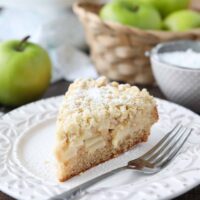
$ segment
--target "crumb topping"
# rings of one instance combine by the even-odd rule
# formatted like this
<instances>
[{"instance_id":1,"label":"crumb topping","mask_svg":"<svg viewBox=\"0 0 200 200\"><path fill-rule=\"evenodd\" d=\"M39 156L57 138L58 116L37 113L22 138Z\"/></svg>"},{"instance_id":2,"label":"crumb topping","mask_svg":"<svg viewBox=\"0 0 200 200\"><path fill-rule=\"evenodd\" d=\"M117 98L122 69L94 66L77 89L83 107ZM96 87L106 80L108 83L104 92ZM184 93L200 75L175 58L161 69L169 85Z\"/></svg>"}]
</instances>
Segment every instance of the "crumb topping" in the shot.
<instances>
[{"instance_id":1,"label":"crumb topping","mask_svg":"<svg viewBox=\"0 0 200 200\"><path fill-rule=\"evenodd\" d=\"M80 138L80 137L89 138L94 134L104 133L108 133L112 130L116 129L116 126L119 130L124 124L130 123L134 123L133 118L134 120L135 115L141 112L151 112L154 105L155 107L155 102L152 96L144 89L140 91L136 86L131 86L128 84L119 84L115 82L108 83L108 81L104 76L96 80L89 79L85 80L81 79L77 80L72 84L70 86L68 91L65 95L65 98L60 110L58 121L61 131L60 137L71 141Z\"/></svg>"}]
</instances>

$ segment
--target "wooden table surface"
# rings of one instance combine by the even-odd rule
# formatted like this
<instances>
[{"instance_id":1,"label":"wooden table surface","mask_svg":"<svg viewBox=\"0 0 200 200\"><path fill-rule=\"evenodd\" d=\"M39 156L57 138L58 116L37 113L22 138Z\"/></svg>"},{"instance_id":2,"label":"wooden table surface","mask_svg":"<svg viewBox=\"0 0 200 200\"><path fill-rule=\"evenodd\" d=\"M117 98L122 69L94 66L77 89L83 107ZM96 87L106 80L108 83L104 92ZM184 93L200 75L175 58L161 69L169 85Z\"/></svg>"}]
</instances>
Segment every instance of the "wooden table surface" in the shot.
<instances>
[{"instance_id":1,"label":"wooden table surface","mask_svg":"<svg viewBox=\"0 0 200 200\"><path fill-rule=\"evenodd\" d=\"M51 85L47 91L44 95L43 98L47 98L50 97L64 94L67 89L70 83L63 80L61 80ZM190 191L174 199L177 200L200 200L200 186L198 186ZM146 87L152 95L153 95L160 98L165 99L164 95L161 92L157 87ZM15 200L12 198L0 191L0 200ZM9 108L6 108L0 105L0 111L5 112L5 113L13 109ZM141 85L140 87L142 87Z\"/></svg>"}]
</instances>

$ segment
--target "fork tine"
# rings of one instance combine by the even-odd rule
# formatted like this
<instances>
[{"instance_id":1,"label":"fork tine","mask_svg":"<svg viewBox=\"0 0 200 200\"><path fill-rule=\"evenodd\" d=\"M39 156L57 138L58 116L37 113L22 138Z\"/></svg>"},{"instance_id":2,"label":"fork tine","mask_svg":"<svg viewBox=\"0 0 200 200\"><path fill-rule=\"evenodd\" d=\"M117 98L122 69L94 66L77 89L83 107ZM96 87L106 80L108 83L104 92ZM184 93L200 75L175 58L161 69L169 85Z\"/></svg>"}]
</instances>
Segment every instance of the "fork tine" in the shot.
<instances>
[{"instance_id":1,"label":"fork tine","mask_svg":"<svg viewBox=\"0 0 200 200\"><path fill-rule=\"evenodd\" d=\"M149 156L150 156L156 151L160 148L162 147L162 146L172 134L176 135L176 133L180 130L182 126L180 124L179 122L175 127L164 136L155 146L146 153L139 158L145 159ZM176 130L177 129L179 130Z\"/></svg>"},{"instance_id":2,"label":"fork tine","mask_svg":"<svg viewBox=\"0 0 200 200\"><path fill-rule=\"evenodd\" d=\"M161 158L160 162L155 163L158 165L159 164L158 168L159 166L160 168L164 167L174 158L185 143L191 134L193 130L194 129L186 129L185 133L182 138L182 141L176 144L175 147L170 150L170 152L165 152L167 153L163 154L162 159Z\"/></svg>"},{"instance_id":3,"label":"fork tine","mask_svg":"<svg viewBox=\"0 0 200 200\"><path fill-rule=\"evenodd\" d=\"M161 148L148 159L148 161L153 163L155 164L160 161L163 157L163 155L164 155L168 156L166 154L170 153L170 150L172 150L174 146L175 146L178 141L180 141L183 136L187 130L187 128L181 128L178 132L165 143L166 144L161 147L163 148Z\"/></svg>"}]
</instances>

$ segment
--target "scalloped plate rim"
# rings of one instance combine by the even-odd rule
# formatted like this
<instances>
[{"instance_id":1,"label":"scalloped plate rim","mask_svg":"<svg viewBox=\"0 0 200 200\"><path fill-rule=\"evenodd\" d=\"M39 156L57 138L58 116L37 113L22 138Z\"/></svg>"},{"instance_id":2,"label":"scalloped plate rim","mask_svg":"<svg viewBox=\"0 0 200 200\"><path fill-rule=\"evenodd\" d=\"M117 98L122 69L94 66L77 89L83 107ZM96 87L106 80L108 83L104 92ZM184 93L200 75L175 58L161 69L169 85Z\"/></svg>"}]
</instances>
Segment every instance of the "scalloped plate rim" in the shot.
<instances>
[{"instance_id":1,"label":"scalloped plate rim","mask_svg":"<svg viewBox=\"0 0 200 200\"><path fill-rule=\"evenodd\" d=\"M26 108L32 105L32 106L42 103L40 102L48 101L48 102L52 101L56 101L64 97L62 94L61 96L51 97L46 99L42 99L38 101L30 103L15 109L14 110L7 113L0 117L0 123L4 121L6 118L8 116L13 113L15 113L22 109ZM157 98L155 99L164 103L164 104L166 103L170 105L174 106L180 109L182 109L188 113L189 113L196 117L200 120L200 116L187 108L184 107L175 103L165 100ZM165 198L162 199L167 199L176 197L190 190L200 184L200 177L198 181L196 179L196 183L194 183L190 185L184 190L179 191L172 195L169 195ZM12 192L12 190L6 189L4 186L3 188L0 182L0 187L1 191L15 198L19 198L19 200L22 196L19 194L15 194L17 193ZM19 136L20 137L24 136L23 135L23 134ZM19 139L18 137L17 142ZM32 125L31 129L33 127ZM16 147L16 144L15 145Z\"/></svg>"}]
</instances>

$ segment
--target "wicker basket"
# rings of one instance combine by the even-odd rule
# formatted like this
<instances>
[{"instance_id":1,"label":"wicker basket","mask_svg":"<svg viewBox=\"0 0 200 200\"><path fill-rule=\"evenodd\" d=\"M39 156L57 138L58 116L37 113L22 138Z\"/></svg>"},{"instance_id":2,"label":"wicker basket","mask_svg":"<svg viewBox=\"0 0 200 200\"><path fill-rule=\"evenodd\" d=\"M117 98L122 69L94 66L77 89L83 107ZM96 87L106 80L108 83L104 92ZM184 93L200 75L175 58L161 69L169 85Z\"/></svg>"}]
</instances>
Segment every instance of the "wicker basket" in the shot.
<instances>
[{"instance_id":1,"label":"wicker basket","mask_svg":"<svg viewBox=\"0 0 200 200\"><path fill-rule=\"evenodd\" d=\"M102 5L97 4L93 3L83 2L79 2L74 5L74 11L79 17L84 26L86 34L86 38L89 45L91 49L91 56L97 70L100 74L104 75L113 80L124 81L133 84L133 83L142 84L150 84L154 83L154 79L151 71L150 62L149 58L145 56L145 52L150 50L157 44L161 42L173 40L189 39L196 40L200 39L200 30L198 29L183 33L179 32L155 31L147 31L122 25L117 23L110 22L106 22L101 20L98 14L100 9Z\"/></svg>"}]
</instances>

